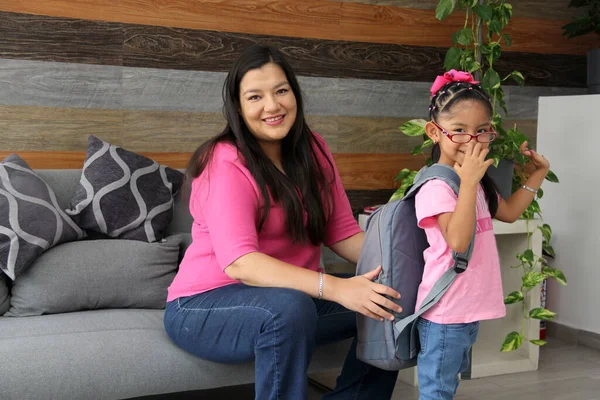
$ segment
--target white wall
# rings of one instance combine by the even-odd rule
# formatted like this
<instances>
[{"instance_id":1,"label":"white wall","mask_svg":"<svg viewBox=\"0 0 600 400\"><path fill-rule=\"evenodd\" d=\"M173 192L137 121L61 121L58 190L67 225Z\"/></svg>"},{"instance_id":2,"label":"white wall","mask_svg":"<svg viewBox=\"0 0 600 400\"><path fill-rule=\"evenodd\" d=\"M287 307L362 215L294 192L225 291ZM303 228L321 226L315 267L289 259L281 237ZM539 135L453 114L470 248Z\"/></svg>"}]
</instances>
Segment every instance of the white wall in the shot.
<instances>
[{"instance_id":1,"label":"white wall","mask_svg":"<svg viewBox=\"0 0 600 400\"><path fill-rule=\"evenodd\" d=\"M565 271L569 286L561 286L549 281L547 307L558 313L556 322L578 329L600 333L600 95L585 95L581 96L540 97L539 104L537 143L538 151L550 160L552 170L559 176L560 184L554 184L546 181L543 186L545 194L540 201L546 222L550 224L554 233L553 245L558 257L550 264Z\"/></svg>"}]
</instances>

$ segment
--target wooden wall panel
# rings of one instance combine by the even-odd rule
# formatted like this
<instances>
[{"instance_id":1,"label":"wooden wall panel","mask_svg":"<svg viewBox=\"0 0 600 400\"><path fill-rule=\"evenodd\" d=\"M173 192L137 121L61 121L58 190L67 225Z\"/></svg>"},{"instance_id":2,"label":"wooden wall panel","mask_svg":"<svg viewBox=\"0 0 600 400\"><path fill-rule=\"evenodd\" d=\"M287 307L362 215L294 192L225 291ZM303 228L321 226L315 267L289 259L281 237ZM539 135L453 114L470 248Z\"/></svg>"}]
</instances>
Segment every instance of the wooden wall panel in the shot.
<instances>
[{"instance_id":1,"label":"wooden wall panel","mask_svg":"<svg viewBox=\"0 0 600 400\"><path fill-rule=\"evenodd\" d=\"M117 3L100 0L41 0L34 2L24 2L17 0L4 0L0 5L0 11L4 11L160 26L198 29L336 40L343 40L428 46L449 46L451 34L462 25L463 21L458 15L452 16L443 23L436 20L431 10L426 10L366 4L311 0L279 1L244 0L235 1L225 0L208 0L204 1L182 0L175 2L167 2L160 0L122 0ZM597 39L592 36L568 40L561 36L561 27L566 21L521 17L514 17L507 33L512 33L514 44L507 51L560 54L585 54Z\"/></svg>"},{"instance_id":2,"label":"wooden wall panel","mask_svg":"<svg viewBox=\"0 0 600 400\"><path fill-rule=\"evenodd\" d=\"M447 49L443 47L401 45L258 35L115 23L0 12L0 58L49 61L166 69L226 72L241 53L252 44L265 43L280 48L299 75L304 76L430 82L432 76L443 72L443 60ZM528 85L543 86L586 86L586 56L506 52L495 65L501 75L506 75L517 69L525 75Z\"/></svg>"},{"instance_id":3,"label":"wooden wall panel","mask_svg":"<svg viewBox=\"0 0 600 400\"><path fill-rule=\"evenodd\" d=\"M219 113L82 109L74 108L68 109L43 107L0 106L0 129L3 139L2 151L82 151L86 149L88 135L94 135L110 143L138 152L188 152L222 131L225 125L224 117ZM307 115L309 127L324 137L331 151L335 153L409 153L422 142L421 138L408 137L400 132L399 127L410 118L378 118ZM531 144L535 147L537 124L535 120L505 120L506 128L516 124L531 140Z\"/></svg>"},{"instance_id":4,"label":"wooden wall panel","mask_svg":"<svg viewBox=\"0 0 600 400\"><path fill-rule=\"evenodd\" d=\"M120 109L123 101L122 80L122 67L66 63L0 59L0 105L9 105L38 106L69 108L87 108Z\"/></svg>"},{"instance_id":5,"label":"wooden wall panel","mask_svg":"<svg viewBox=\"0 0 600 400\"><path fill-rule=\"evenodd\" d=\"M337 39L339 35L339 23L341 3L317 0L288 1L284 0L265 1L257 0L210 0L206 1L184 0L173 1L151 0L121 0L117 2L101 0L40 0L33 2L24 2L17 0L3 0L0 4L0 10L5 11L96 20L101 20L149 25L167 26L233 32L240 32L256 34L269 34L326 39Z\"/></svg>"},{"instance_id":6,"label":"wooden wall panel","mask_svg":"<svg viewBox=\"0 0 600 400\"><path fill-rule=\"evenodd\" d=\"M218 113L199 113L152 111L133 111L129 110L124 112L123 140L124 146L134 151L159 152L185 152L194 149L205 141L215 136L223 130L226 124L224 117ZM322 135L332 151L338 151L337 139L340 135L339 128L339 120L345 117L327 116L309 116L307 118L311 128ZM362 133L358 129L343 132L344 135L358 135ZM371 150L375 150L377 146L371 146ZM397 144L394 148L400 148Z\"/></svg>"},{"instance_id":7,"label":"wooden wall panel","mask_svg":"<svg viewBox=\"0 0 600 400\"><path fill-rule=\"evenodd\" d=\"M581 13L576 8L568 8L569 0L513 0L508 2L512 4L514 16L521 17L527 17L562 20L569 19ZM340 0L344 2L391 6L431 10L435 9L440 0Z\"/></svg>"},{"instance_id":8,"label":"wooden wall panel","mask_svg":"<svg viewBox=\"0 0 600 400\"><path fill-rule=\"evenodd\" d=\"M430 0L416 3L412 0L321 1L317 0L174 0L39 0L35 2L5 0L0 3L0 129L3 133L0 157L16 151L37 168L81 168L88 135L93 135L177 168L185 168L192 149L222 129L221 92L223 79L233 60L249 45L260 41L280 47L300 76L309 125L324 137L332 151L353 205L388 199L396 184L393 179L401 168L417 169L425 163L425 156L410 156L409 152L421 140L404 136L397 128L408 119L426 115L429 87L436 74L442 73L442 61L452 33L463 21L456 15L443 23L435 20ZM562 17L557 13L561 0L549 0L543 13L533 13L542 0L524 0L515 6L515 17L510 28L514 42L496 65L503 75L517 68L525 74L527 87L506 86L506 97L512 117L535 145L538 96L585 93L585 53L596 38L589 37L567 40L561 36Z\"/></svg>"},{"instance_id":9,"label":"wooden wall panel","mask_svg":"<svg viewBox=\"0 0 600 400\"><path fill-rule=\"evenodd\" d=\"M426 158L402 154L334 154L334 159L344 186L346 190L368 190L391 189L397 187L394 178L402 168L418 169L424 165ZM16 153L22 158L34 169L81 169L85 158L85 152L53 152L30 151ZM191 152L174 153L158 152L139 152L141 154L154 160L159 163L175 168L186 168ZM13 152L7 151L0 151L0 161Z\"/></svg>"},{"instance_id":10,"label":"wooden wall panel","mask_svg":"<svg viewBox=\"0 0 600 400\"><path fill-rule=\"evenodd\" d=\"M0 59L0 105L11 105L57 107L148 110L199 112L221 112L222 106L221 92L225 73L161 70L142 68L126 68L107 66ZM299 79L305 96L305 109L308 114L355 116L409 118L425 115L427 111L429 83L308 77ZM537 117L537 97L541 95L572 95L585 93L585 89L529 86L522 88L513 86L505 88L510 111L516 119L531 119Z\"/></svg>"},{"instance_id":11,"label":"wooden wall panel","mask_svg":"<svg viewBox=\"0 0 600 400\"><path fill-rule=\"evenodd\" d=\"M26 151L81 151L87 149L88 135L96 135L109 142L119 146L123 146L123 110L78 109L35 107L0 106L0 132L2 132L2 150L17 152Z\"/></svg>"},{"instance_id":12,"label":"wooden wall panel","mask_svg":"<svg viewBox=\"0 0 600 400\"><path fill-rule=\"evenodd\" d=\"M23 60L37 60L109 65L122 65L123 31L122 24L97 21L92 21L64 18L56 18L26 14L8 13L2 12L0 16L0 58L15 58Z\"/></svg>"},{"instance_id":13,"label":"wooden wall panel","mask_svg":"<svg viewBox=\"0 0 600 400\"><path fill-rule=\"evenodd\" d=\"M346 190L347 195L354 215L358 219L358 214L363 213L365 207L383 204L388 202L391 196L395 191L395 189L379 189L377 190Z\"/></svg>"},{"instance_id":14,"label":"wooden wall panel","mask_svg":"<svg viewBox=\"0 0 600 400\"><path fill-rule=\"evenodd\" d=\"M334 154L335 162L346 190L364 190L387 189L398 187L394 179L402 168L418 169L425 165L426 156L413 156L409 154Z\"/></svg>"},{"instance_id":15,"label":"wooden wall panel","mask_svg":"<svg viewBox=\"0 0 600 400\"><path fill-rule=\"evenodd\" d=\"M447 48L443 47L401 45L395 44L321 40L275 36L254 35L135 25L124 25L124 47L123 62L125 66L213 71L227 71L240 53L247 47L258 42L272 45L281 49L297 73L304 76L336 77L430 82L432 75L443 73L443 61ZM504 76L517 69L525 75L528 85L551 86L585 86L586 57L575 55L505 52L496 65L498 72ZM511 80L506 84L515 84Z\"/></svg>"},{"instance_id":16,"label":"wooden wall panel","mask_svg":"<svg viewBox=\"0 0 600 400\"><path fill-rule=\"evenodd\" d=\"M339 77L415 81L429 81L432 73L443 70L442 65L445 49L433 47L424 47L328 40L245 34L125 24L124 29L124 65L134 67L144 67L212 71L227 71L242 51L251 45L257 43L269 44L281 49L297 74L305 76Z\"/></svg>"},{"instance_id":17,"label":"wooden wall panel","mask_svg":"<svg viewBox=\"0 0 600 400\"><path fill-rule=\"evenodd\" d=\"M453 33L462 27L464 23L464 17L457 14L451 14L443 23L432 17L432 11L350 3L343 3L340 30L340 37L346 40L385 43L391 43L430 46L452 46L451 38ZM562 32L561 27L565 21L521 17L514 17L503 33L509 33L514 41L512 46L503 50L537 53L562 54L586 54L588 49L598 40L592 36L582 37L569 40L561 36Z\"/></svg>"},{"instance_id":18,"label":"wooden wall panel","mask_svg":"<svg viewBox=\"0 0 600 400\"><path fill-rule=\"evenodd\" d=\"M503 77L515 70L519 71L525 76L525 86L580 87L587 87L587 56L578 55L544 54L513 52L504 52L495 64L495 68ZM510 82L506 80L503 85L508 86L514 85L511 78Z\"/></svg>"}]
</instances>

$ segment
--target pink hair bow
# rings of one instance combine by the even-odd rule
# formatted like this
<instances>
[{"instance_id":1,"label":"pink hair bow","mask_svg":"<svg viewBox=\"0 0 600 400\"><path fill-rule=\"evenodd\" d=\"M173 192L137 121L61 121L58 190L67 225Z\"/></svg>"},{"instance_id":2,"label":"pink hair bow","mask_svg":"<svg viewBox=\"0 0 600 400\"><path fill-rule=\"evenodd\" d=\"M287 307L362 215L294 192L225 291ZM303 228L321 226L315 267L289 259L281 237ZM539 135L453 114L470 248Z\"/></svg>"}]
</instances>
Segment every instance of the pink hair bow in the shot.
<instances>
[{"instance_id":1,"label":"pink hair bow","mask_svg":"<svg viewBox=\"0 0 600 400\"><path fill-rule=\"evenodd\" d=\"M458 71L453 69L441 75L438 75L430 89L431 95L434 96L442 87L448 83L453 82L465 82L475 84L480 83L474 80L473 76L469 73L464 71Z\"/></svg>"}]
</instances>

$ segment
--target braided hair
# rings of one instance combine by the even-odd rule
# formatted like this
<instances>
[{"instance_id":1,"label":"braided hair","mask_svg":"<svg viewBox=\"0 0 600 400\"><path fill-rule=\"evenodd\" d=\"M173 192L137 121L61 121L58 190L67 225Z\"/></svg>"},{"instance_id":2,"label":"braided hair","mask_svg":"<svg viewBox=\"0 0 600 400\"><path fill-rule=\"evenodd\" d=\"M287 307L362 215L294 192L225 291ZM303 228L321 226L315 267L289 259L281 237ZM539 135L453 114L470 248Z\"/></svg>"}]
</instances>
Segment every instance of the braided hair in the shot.
<instances>
[{"instance_id":1,"label":"braided hair","mask_svg":"<svg viewBox=\"0 0 600 400\"><path fill-rule=\"evenodd\" d=\"M465 101L473 101L480 102L488 111L491 119L493 112L490 98L479 84L453 81L448 83L438 90L432 98L429 108L430 119L437 123L439 115L450 113L454 106ZM487 172L486 172L481 181L482 186L488 203L490 214L494 217L498 208L498 192L497 185ZM431 156L433 163L437 163L441 157L441 152L439 143L435 143L433 147Z\"/></svg>"}]
</instances>

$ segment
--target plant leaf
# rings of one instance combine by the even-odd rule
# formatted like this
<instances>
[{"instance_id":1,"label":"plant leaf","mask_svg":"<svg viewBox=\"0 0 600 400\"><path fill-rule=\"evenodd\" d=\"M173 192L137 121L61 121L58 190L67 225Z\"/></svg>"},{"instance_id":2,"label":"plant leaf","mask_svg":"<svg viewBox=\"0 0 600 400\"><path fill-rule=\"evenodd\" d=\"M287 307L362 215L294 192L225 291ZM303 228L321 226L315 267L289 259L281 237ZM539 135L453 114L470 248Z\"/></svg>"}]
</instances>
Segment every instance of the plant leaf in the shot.
<instances>
[{"instance_id":1,"label":"plant leaf","mask_svg":"<svg viewBox=\"0 0 600 400\"><path fill-rule=\"evenodd\" d=\"M507 109L505 100L504 99L504 92L502 87L500 87L495 91L496 95L496 99L499 104L507 115L509 114Z\"/></svg>"},{"instance_id":2,"label":"plant leaf","mask_svg":"<svg viewBox=\"0 0 600 400\"><path fill-rule=\"evenodd\" d=\"M508 48L509 47L512 45L512 39L510 35L508 34L504 34L503 33L502 38L505 42Z\"/></svg>"},{"instance_id":3,"label":"plant leaf","mask_svg":"<svg viewBox=\"0 0 600 400\"><path fill-rule=\"evenodd\" d=\"M410 173L404 177L399 188L393 193L388 202L403 198L407 190L414 182L414 178L415 178L418 171L410 171Z\"/></svg>"},{"instance_id":4,"label":"plant leaf","mask_svg":"<svg viewBox=\"0 0 600 400\"><path fill-rule=\"evenodd\" d=\"M546 176L546 178L545 179L551 182L555 183L559 183L559 179L558 178L554 172L550 170Z\"/></svg>"},{"instance_id":5,"label":"plant leaf","mask_svg":"<svg viewBox=\"0 0 600 400\"><path fill-rule=\"evenodd\" d=\"M491 91L500 87L501 80L499 75L496 71L492 69L488 69L484 75L482 82L483 86L489 90Z\"/></svg>"},{"instance_id":6,"label":"plant leaf","mask_svg":"<svg viewBox=\"0 0 600 400\"><path fill-rule=\"evenodd\" d=\"M454 10L455 9L457 0L440 0L436 8L436 18L441 21L442 21L448 17Z\"/></svg>"},{"instance_id":7,"label":"plant leaf","mask_svg":"<svg viewBox=\"0 0 600 400\"><path fill-rule=\"evenodd\" d=\"M488 60L493 64L500 57L502 49L501 46L498 42L495 42L490 44L490 53L488 56Z\"/></svg>"},{"instance_id":8,"label":"plant leaf","mask_svg":"<svg viewBox=\"0 0 600 400\"><path fill-rule=\"evenodd\" d=\"M560 284L564 286L568 285L567 284L567 280L563 272L559 269L553 268L548 266L544 266L542 269L542 273L549 277L554 279Z\"/></svg>"},{"instance_id":9,"label":"plant leaf","mask_svg":"<svg viewBox=\"0 0 600 400\"><path fill-rule=\"evenodd\" d=\"M523 87L525 79L521 72L517 71L513 71L511 74L512 79L520 86Z\"/></svg>"},{"instance_id":10,"label":"plant leaf","mask_svg":"<svg viewBox=\"0 0 600 400\"><path fill-rule=\"evenodd\" d=\"M508 3L503 3L500 9L502 24L502 28L504 28L509 22L512 17L512 5Z\"/></svg>"},{"instance_id":11,"label":"plant leaf","mask_svg":"<svg viewBox=\"0 0 600 400\"><path fill-rule=\"evenodd\" d=\"M504 299L504 304L513 304L518 302L523 301L524 297L523 293L519 291L515 291L511 293Z\"/></svg>"},{"instance_id":12,"label":"plant leaf","mask_svg":"<svg viewBox=\"0 0 600 400\"><path fill-rule=\"evenodd\" d=\"M542 188L539 188L537 194L537 198L539 199L543 198L544 194L544 192Z\"/></svg>"},{"instance_id":13,"label":"plant leaf","mask_svg":"<svg viewBox=\"0 0 600 400\"><path fill-rule=\"evenodd\" d=\"M461 55L460 63L461 69L462 71L468 70L473 63L477 61L475 59L474 50L472 49L463 49Z\"/></svg>"},{"instance_id":14,"label":"plant leaf","mask_svg":"<svg viewBox=\"0 0 600 400\"><path fill-rule=\"evenodd\" d=\"M545 278L545 275L539 272L535 271L529 271L522 276L522 285L524 289L531 289L537 286L543 282Z\"/></svg>"},{"instance_id":15,"label":"plant leaf","mask_svg":"<svg viewBox=\"0 0 600 400\"><path fill-rule=\"evenodd\" d=\"M395 181L400 181L407 177L410 173L411 172L408 168L404 168L398 173L394 180Z\"/></svg>"},{"instance_id":16,"label":"plant leaf","mask_svg":"<svg viewBox=\"0 0 600 400\"><path fill-rule=\"evenodd\" d=\"M428 138L421 144L416 146L411 153L411 155L414 155L423 154L423 150L428 147L432 145L433 145L433 140L429 138Z\"/></svg>"},{"instance_id":17,"label":"plant leaf","mask_svg":"<svg viewBox=\"0 0 600 400\"><path fill-rule=\"evenodd\" d=\"M544 340L530 340L531 343L538 346L543 346L548 343Z\"/></svg>"},{"instance_id":18,"label":"plant leaf","mask_svg":"<svg viewBox=\"0 0 600 400\"><path fill-rule=\"evenodd\" d=\"M476 71L481 69L482 68L480 63L476 61L472 61L474 62L467 68L468 72L473 73Z\"/></svg>"},{"instance_id":19,"label":"plant leaf","mask_svg":"<svg viewBox=\"0 0 600 400\"><path fill-rule=\"evenodd\" d=\"M538 228L541 232L543 236L544 240L545 240L548 242L550 241L552 236L552 232L551 228L548 224L544 224L538 227Z\"/></svg>"},{"instance_id":20,"label":"plant leaf","mask_svg":"<svg viewBox=\"0 0 600 400\"><path fill-rule=\"evenodd\" d=\"M447 52L444 59L444 68L447 70L456 69L460 69L460 61L462 53L462 49L455 47L451 47Z\"/></svg>"},{"instance_id":21,"label":"plant leaf","mask_svg":"<svg viewBox=\"0 0 600 400\"><path fill-rule=\"evenodd\" d=\"M555 252L552 246L547 242L543 242L543 246L542 246L544 254L549 256L553 258L555 258Z\"/></svg>"},{"instance_id":22,"label":"plant leaf","mask_svg":"<svg viewBox=\"0 0 600 400\"><path fill-rule=\"evenodd\" d=\"M423 154L422 153L422 145L418 145L411 151L411 155Z\"/></svg>"},{"instance_id":23,"label":"plant leaf","mask_svg":"<svg viewBox=\"0 0 600 400\"><path fill-rule=\"evenodd\" d=\"M501 21L497 20L493 19L495 20L491 20L488 24L488 28L490 31L499 34L502 29L502 25Z\"/></svg>"},{"instance_id":24,"label":"plant leaf","mask_svg":"<svg viewBox=\"0 0 600 400\"><path fill-rule=\"evenodd\" d=\"M525 252L517 254L517 259L518 259L522 262L528 263L532 263L534 260L534 254L532 250L530 249L526 249Z\"/></svg>"},{"instance_id":25,"label":"plant leaf","mask_svg":"<svg viewBox=\"0 0 600 400\"><path fill-rule=\"evenodd\" d=\"M491 20L493 13L492 8L487 4L480 4L482 5L477 5L473 7L473 11L484 21L486 22Z\"/></svg>"},{"instance_id":26,"label":"plant leaf","mask_svg":"<svg viewBox=\"0 0 600 400\"><path fill-rule=\"evenodd\" d=\"M534 308L529 312L529 316L532 318L540 320L552 321L556 315L556 313L551 311L544 308Z\"/></svg>"},{"instance_id":27,"label":"plant leaf","mask_svg":"<svg viewBox=\"0 0 600 400\"><path fill-rule=\"evenodd\" d=\"M462 30L461 30L454 32L452 35L452 40L455 47L458 43L460 34L461 34Z\"/></svg>"},{"instance_id":28,"label":"plant leaf","mask_svg":"<svg viewBox=\"0 0 600 400\"><path fill-rule=\"evenodd\" d=\"M391 202L400 199L404 197L404 193L403 192L399 187L392 195L388 201L389 202Z\"/></svg>"},{"instance_id":29,"label":"plant leaf","mask_svg":"<svg viewBox=\"0 0 600 400\"><path fill-rule=\"evenodd\" d=\"M414 119L408 121L401 126L400 129L404 134L408 136L413 137L419 136L425 134L425 124L428 122L423 119Z\"/></svg>"},{"instance_id":30,"label":"plant leaf","mask_svg":"<svg viewBox=\"0 0 600 400\"><path fill-rule=\"evenodd\" d=\"M470 28L465 28L461 30L460 29L459 34L457 40L458 43L464 46L467 46L473 43L473 30Z\"/></svg>"},{"instance_id":31,"label":"plant leaf","mask_svg":"<svg viewBox=\"0 0 600 400\"><path fill-rule=\"evenodd\" d=\"M533 200L528 207L533 213L541 214L541 208L536 200Z\"/></svg>"},{"instance_id":32,"label":"plant leaf","mask_svg":"<svg viewBox=\"0 0 600 400\"><path fill-rule=\"evenodd\" d=\"M523 341L524 337L517 332L513 331L507 335L502 345L501 350L503 352L508 352L516 350L520 347Z\"/></svg>"},{"instance_id":33,"label":"plant leaf","mask_svg":"<svg viewBox=\"0 0 600 400\"><path fill-rule=\"evenodd\" d=\"M494 160L494 164L492 165L497 168L501 159L499 156L495 155L492 157Z\"/></svg>"}]
</instances>

